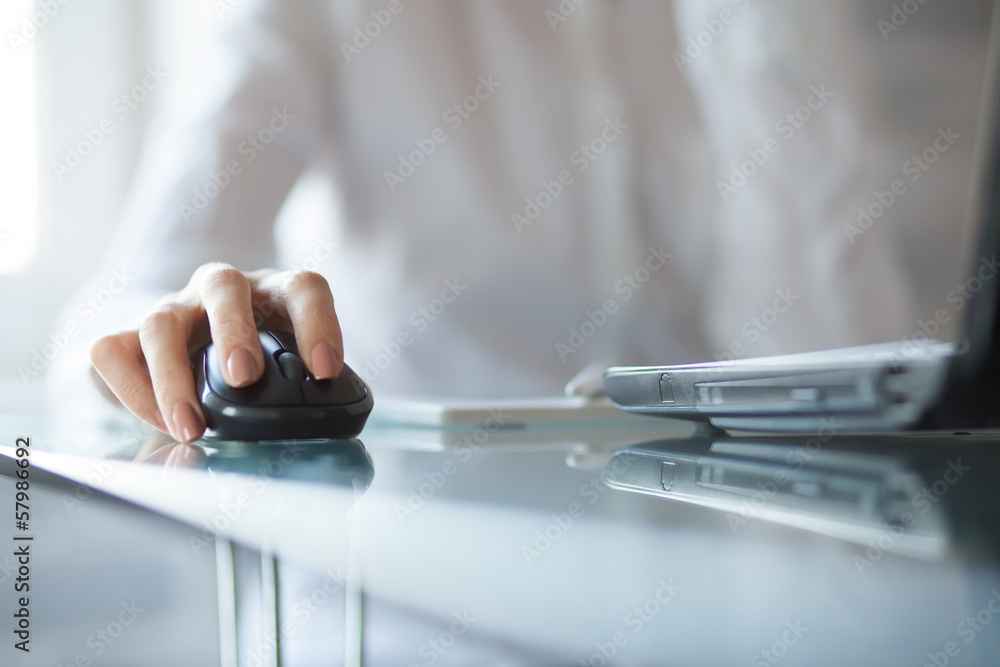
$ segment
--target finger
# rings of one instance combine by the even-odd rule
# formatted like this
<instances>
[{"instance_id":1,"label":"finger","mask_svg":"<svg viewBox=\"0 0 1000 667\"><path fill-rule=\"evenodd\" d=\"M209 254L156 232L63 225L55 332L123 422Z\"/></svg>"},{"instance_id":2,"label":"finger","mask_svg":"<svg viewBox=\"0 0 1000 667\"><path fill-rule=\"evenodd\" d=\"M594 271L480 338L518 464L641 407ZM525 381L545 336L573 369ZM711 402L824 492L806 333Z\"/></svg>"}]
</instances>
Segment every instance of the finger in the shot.
<instances>
[{"instance_id":1,"label":"finger","mask_svg":"<svg viewBox=\"0 0 1000 667\"><path fill-rule=\"evenodd\" d=\"M194 381L188 353L188 341L194 319L200 317L200 311L180 304L172 303L157 308L144 319L139 331L139 341L145 357L157 404L172 435L180 442L192 442L204 433L205 424L195 392Z\"/></svg>"},{"instance_id":2,"label":"finger","mask_svg":"<svg viewBox=\"0 0 1000 667\"><path fill-rule=\"evenodd\" d=\"M174 438L167 432L161 432L157 431L142 441L133 458L136 461L141 461L152 453L170 444L175 444Z\"/></svg>"},{"instance_id":3,"label":"finger","mask_svg":"<svg viewBox=\"0 0 1000 667\"><path fill-rule=\"evenodd\" d=\"M195 468L204 467L207 461L207 457L204 450L199 446L191 444L180 443L174 447L165 460L164 465L168 467L187 468Z\"/></svg>"},{"instance_id":4,"label":"finger","mask_svg":"<svg viewBox=\"0 0 1000 667\"><path fill-rule=\"evenodd\" d=\"M278 274L260 281L262 286L269 286L270 281L278 282L274 289L292 324L300 354L306 366L316 379L328 379L338 376L343 366L343 344L341 330L334 306L333 296L328 283L320 274L309 271L300 271L292 273Z\"/></svg>"},{"instance_id":5,"label":"finger","mask_svg":"<svg viewBox=\"0 0 1000 667\"><path fill-rule=\"evenodd\" d=\"M165 433L170 432L159 409L139 341L138 331L130 331L104 337L95 342L90 351L90 356L93 366L106 386L124 406L139 418Z\"/></svg>"},{"instance_id":6,"label":"finger","mask_svg":"<svg viewBox=\"0 0 1000 667\"><path fill-rule=\"evenodd\" d=\"M155 463L170 467L186 467L191 468L202 467L207 460L204 450L196 445L184 443L172 443L161 447L150 454L140 459L141 463Z\"/></svg>"},{"instance_id":7,"label":"finger","mask_svg":"<svg viewBox=\"0 0 1000 667\"><path fill-rule=\"evenodd\" d=\"M261 377L264 367L263 355L254 319L250 283L244 274L230 265L219 263L201 268L198 282L199 298L207 314L212 338L226 382L233 387L242 387L254 383Z\"/></svg>"},{"instance_id":8,"label":"finger","mask_svg":"<svg viewBox=\"0 0 1000 667\"><path fill-rule=\"evenodd\" d=\"M184 447L189 446L195 446L182 443L177 443L172 441L164 444L160 444L150 452L147 453L140 451L140 455L136 457L136 461L140 463L152 463L163 464L167 459L175 447L180 446Z\"/></svg>"}]
</instances>

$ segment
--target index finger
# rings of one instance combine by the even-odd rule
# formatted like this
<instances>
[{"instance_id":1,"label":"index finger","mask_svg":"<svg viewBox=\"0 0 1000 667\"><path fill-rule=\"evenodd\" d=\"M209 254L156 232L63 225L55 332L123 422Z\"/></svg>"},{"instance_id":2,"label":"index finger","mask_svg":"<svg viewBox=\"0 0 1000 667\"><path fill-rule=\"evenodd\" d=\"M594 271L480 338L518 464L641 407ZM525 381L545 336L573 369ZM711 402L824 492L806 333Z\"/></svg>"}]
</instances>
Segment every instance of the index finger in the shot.
<instances>
[{"instance_id":1,"label":"index finger","mask_svg":"<svg viewBox=\"0 0 1000 667\"><path fill-rule=\"evenodd\" d=\"M316 379L330 379L338 376L343 367L343 344L341 328L335 309L333 296L328 283L322 275L311 271L298 271L293 273L277 274L263 278L259 286L272 291L275 299L279 300L292 324L300 354L306 366Z\"/></svg>"},{"instance_id":2,"label":"index finger","mask_svg":"<svg viewBox=\"0 0 1000 667\"><path fill-rule=\"evenodd\" d=\"M219 263L202 267L197 278L200 301L206 312L212 337L225 380L231 387L242 387L252 384L261 378L264 367L264 359L254 319L251 297L251 284L245 274L228 264Z\"/></svg>"}]
</instances>

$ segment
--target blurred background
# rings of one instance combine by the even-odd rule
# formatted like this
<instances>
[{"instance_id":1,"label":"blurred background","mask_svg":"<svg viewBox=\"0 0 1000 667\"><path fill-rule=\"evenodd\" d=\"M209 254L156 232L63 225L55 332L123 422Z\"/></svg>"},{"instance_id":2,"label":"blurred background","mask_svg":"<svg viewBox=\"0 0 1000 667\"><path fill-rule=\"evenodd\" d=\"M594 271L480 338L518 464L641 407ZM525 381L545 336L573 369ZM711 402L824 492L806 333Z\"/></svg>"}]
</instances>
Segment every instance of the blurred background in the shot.
<instances>
[{"instance_id":1,"label":"blurred background","mask_svg":"<svg viewBox=\"0 0 1000 667\"><path fill-rule=\"evenodd\" d=\"M172 114L181 113L182 83L203 61L206 47L244 7L242 0L50 0L6 0L0 7L0 100L0 124L4 135L0 166L0 287L9 325L0 328L0 397L11 410L29 409L41 401L43 377L22 372L41 349L58 338L53 319L75 289L95 272L116 226L134 168L152 121L169 123ZM885 33L879 23L892 15L894 3L887 0L853 0L858 39L850 54L869 75L855 84L879 112L869 130L871 153L886 186L913 152L927 145L929 127L962 127L964 138L922 183L890 210L873 233L888 236L899 249L918 297L921 317L933 316L959 271L961 236L974 144L967 129L975 128L990 3L984 0L963 0L925 3L901 29ZM302 186L286 207L307 215L329 215L327 200ZM101 138L91 154L66 171L55 164L72 165L71 149L89 135ZM96 134L104 119L110 119L114 131Z\"/></svg>"},{"instance_id":2,"label":"blurred background","mask_svg":"<svg viewBox=\"0 0 1000 667\"><path fill-rule=\"evenodd\" d=\"M58 334L57 314L83 282L90 278L104 259L152 122L170 125L184 109L184 82L195 76L220 32L247 6L242 0L94 0L86 2L11 0L0 7L0 29L5 43L0 52L0 122L7 129L0 161L0 291L14 323L0 331L0 396L10 412L41 410L44 391L44 374L25 373L35 355ZM305 184L289 199L288 207L326 206L328 200ZM102 136L92 154L82 156L78 167L72 167L74 147L89 136ZM111 120L113 129L109 134L100 130L103 120ZM54 163L69 166L66 172Z\"/></svg>"},{"instance_id":3,"label":"blurred background","mask_svg":"<svg viewBox=\"0 0 1000 667\"><path fill-rule=\"evenodd\" d=\"M205 49L240 3L219 15L212 2L201 0L99 0L67 3L12 0L0 6L0 30L4 36L4 48L0 50L1 125L6 128L0 176L0 288L13 325L0 329L0 375L4 400L13 410L41 404L43 379L31 375L26 382L18 373L18 364L29 366L33 352L48 344L57 313L83 281L89 278L103 259L121 209L151 118L163 118L182 71L196 69ZM73 171L56 173L53 162L67 164L69 150L90 135L96 137L105 118L113 122L113 128ZM149 66L167 73L155 86L143 86ZM149 89L147 94L130 94L137 87Z\"/></svg>"},{"instance_id":4,"label":"blurred background","mask_svg":"<svg viewBox=\"0 0 1000 667\"><path fill-rule=\"evenodd\" d=\"M0 402L7 416L41 411L44 393L45 347L59 344L58 312L101 264L121 214L139 156L158 125L169 125L185 114L185 83L203 66L209 46L253 0L4 0L0 5L0 126L4 135L0 157L0 290L8 324L0 329ZM884 27L903 0L827 0L847 8L845 25L827 26L851 36L842 53L844 67L858 74L844 94L867 102L861 130L872 185L857 206L868 205L875 189L884 190L900 173L902 164L933 142L937 128L953 127L963 138L865 234L881 238L897 250L916 298L917 320L932 318L963 271L963 238L991 4L985 0L928 0L900 26ZM199 627L201 641L211 644L211 568L188 568L180 555L162 548L141 530L148 521L115 517L111 525L140 559L162 569L162 578L145 581L162 608L183 596L205 600L202 618L185 617L157 627L172 637ZM103 583L114 577L101 575L97 556L80 550L99 519L83 515L42 564L52 574L41 601L62 600L69 580ZM296 188L279 216L307 225L336 214L327 190L307 178ZM391 615L373 634L379 647L417 647L437 626L416 626L411 635L401 635L399 619ZM782 599L750 573L751 590L774 605ZM736 568L754 569L741 551L716 550ZM793 562L814 564L817 573L827 565L807 550ZM773 2L791 12L813 5L815 0ZM734 3L704 0L703 9L708 16ZM148 636L134 635L136 655L142 655ZM955 317L938 336L952 336L960 320ZM422 465L405 458L405 470L423 474ZM187 587L171 590L161 582L181 578ZM77 146L94 143L90 153L80 156ZM61 555L73 548L75 566ZM720 163L714 170L722 177L728 166ZM899 335L913 335L917 321ZM109 588L110 598L127 595ZM65 617L83 612L71 606ZM81 590L82 600L98 594ZM737 328L728 340L741 340ZM69 641L83 644L86 634ZM553 456L554 469L565 465Z\"/></svg>"}]
</instances>

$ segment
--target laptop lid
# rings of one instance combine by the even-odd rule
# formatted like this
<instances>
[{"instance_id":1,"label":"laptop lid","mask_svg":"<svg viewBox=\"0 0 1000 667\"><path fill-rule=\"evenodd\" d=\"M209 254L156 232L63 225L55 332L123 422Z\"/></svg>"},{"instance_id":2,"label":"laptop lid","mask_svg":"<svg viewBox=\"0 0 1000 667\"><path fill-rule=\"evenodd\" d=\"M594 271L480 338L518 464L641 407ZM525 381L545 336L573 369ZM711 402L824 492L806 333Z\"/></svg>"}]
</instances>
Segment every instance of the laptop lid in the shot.
<instances>
[{"instance_id":1,"label":"laptop lid","mask_svg":"<svg viewBox=\"0 0 1000 667\"><path fill-rule=\"evenodd\" d=\"M1000 2L994 2L981 111L977 130L973 179L970 189L967 228L972 235L962 281L975 281L970 287L980 286L970 300L965 322L965 341L953 361L947 384L944 405L940 407L930 421L946 423L961 415L965 417L993 408L1000 412L1000 302L1000 283L997 263L1000 259Z\"/></svg>"}]
</instances>

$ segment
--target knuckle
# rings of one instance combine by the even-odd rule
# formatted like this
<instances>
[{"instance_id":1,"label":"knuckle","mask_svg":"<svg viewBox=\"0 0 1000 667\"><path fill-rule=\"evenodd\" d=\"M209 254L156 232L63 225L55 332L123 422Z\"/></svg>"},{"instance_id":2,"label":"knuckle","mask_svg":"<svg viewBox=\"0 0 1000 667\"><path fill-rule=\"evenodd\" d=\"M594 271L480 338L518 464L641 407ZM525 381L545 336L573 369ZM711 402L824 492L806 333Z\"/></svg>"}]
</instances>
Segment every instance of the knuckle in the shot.
<instances>
[{"instance_id":1,"label":"knuckle","mask_svg":"<svg viewBox=\"0 0 1000 667\"><path fill-rule=\"evenodd\" d=\"M222 263L216 263L208 268L201 277L200 284L203 291L217 290L219 289L230 290L239 289L249 291L249 281L243 273L231 265Z\"/></svg>"},{"instance_id":2,"label":"knuckle","mask_svg":"<svg viewBox=\"0 0 1000 667\"><path fill-rule=\"evenodd\" d=\"M256 336L256 327L254 321L246 317L234 315L225 315L218 318L215 323L213 334L214 339L217 332L221 337L239 340L248 339Z\"/></svg>"},{"instance_id":3,"label":"knuckle","mask_svg":"<svg viewBox=\"0 0 1000 667\"><path fill-rule=\"evenodd\" d=\"M151 312L144 317L140 325L139 330L140 339L145 340L150 336L162 331L174 328L181 328L183 324L181 309L178 305L165 305Z\"/></svg>"},{"instance_id":4,"label":"knuckle","mask_svg":"<svg viewBox=\"0 0 1000 667\"><path fill-rule=\"evenodd\" d=\"M203 278L211 272L221 269L235 269L232 265L225 262L217 261L211 261L198 266L191 277L198 279Z\"/></svg>"},{"instance_id":5,"label":"knuckle","mask_svg":"<svg viewBox=\"0 0 1000 667\"><path fill-rule=\"evenodd\" d=\"M290 292L307 292L324 291L329 292L329 285L325 277L315 271L305 270L299 270L290 274L287 281L287 286Z\"/></svg>"},{"instance_id":6,"label":"knuckle","mask_svg":"<svg viewBox=\"0 0 1000 667\"><path fill-rule=\"evenodd\" d=\"M192 274L186 286L182 291L188 293L197 294L200 290L203 283L207 276L219 269L232 266L223 262L213 261L198 266Z\"/></svg>"},{"instance_id":7,"label":"knuckle","mask_svg":"<svg viewBox=\"0 0 1000 667\"><path fill-rule=\"evenodd\" d=\"M96 367L102 366L112 357L116 356L122 352L123 345L119 334L113 334L101 337L91 345L89 353L92 364Z\"/></svg>"}]
</instances>

